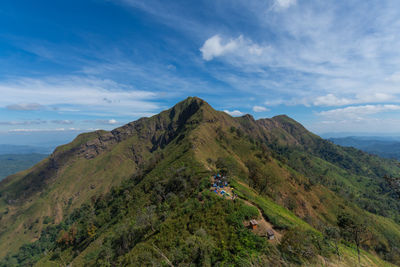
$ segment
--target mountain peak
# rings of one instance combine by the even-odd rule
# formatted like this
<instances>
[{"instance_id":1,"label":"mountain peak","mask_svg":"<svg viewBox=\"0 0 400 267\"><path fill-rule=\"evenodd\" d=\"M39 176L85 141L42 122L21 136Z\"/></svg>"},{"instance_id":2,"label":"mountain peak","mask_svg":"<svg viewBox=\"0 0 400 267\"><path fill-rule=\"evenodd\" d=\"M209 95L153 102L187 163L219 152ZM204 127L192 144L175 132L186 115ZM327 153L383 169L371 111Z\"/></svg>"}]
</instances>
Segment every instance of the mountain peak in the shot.
<instances>
[{"instance_id":1,"label":"mountain peak","mask_svg":"<svg viewBox=\"0 0 400 267\"><path fill-rule=\"evenodd\" d=\"M213 109L206 101L198 97L194 96L195 97L188 97L184 100L178 103L170 109L181 110L183 110L189 107L195 108L196 109L200 109L201 107L209 109Z\"/></svg>"},{"instance_id":2,"label":"mountain peak","mask_svg":"<svg viewBox=\"0 0 400 267\"><path fill-rule=\"evenodd\" d=\"M182 101L177 103L172 109L181 109L191 105L199 107L205 104L206 104L209 106L207 102L200 98L196 97L187 97L186 99Z\"/></svg>"},{"instance_id":3,"label":"mountain peak","mask_svg":"<svg viewBox=\"0 0 400 267\"><path fill-rule=\"evenodd\" d=\"M189 103L193 102L202 103L206 103L206 101L196 96L190 96L188 97L184 100L181 102L191 102Z\"/></svg>"},{"instance_id":4,"label":"mountain peak","mask_svg":"<svg viewBox=\"0 0 400 267\"><path fill-rule=\"evenodd\" d=\"M198 97L189 97L184 100L178 103L170 109L164 112L169 113L170 119L179 123L180 124L190 122L210 121L218 119L221 116L220 113L213 108L204 100Z\"/></svg>"}]
</instances>

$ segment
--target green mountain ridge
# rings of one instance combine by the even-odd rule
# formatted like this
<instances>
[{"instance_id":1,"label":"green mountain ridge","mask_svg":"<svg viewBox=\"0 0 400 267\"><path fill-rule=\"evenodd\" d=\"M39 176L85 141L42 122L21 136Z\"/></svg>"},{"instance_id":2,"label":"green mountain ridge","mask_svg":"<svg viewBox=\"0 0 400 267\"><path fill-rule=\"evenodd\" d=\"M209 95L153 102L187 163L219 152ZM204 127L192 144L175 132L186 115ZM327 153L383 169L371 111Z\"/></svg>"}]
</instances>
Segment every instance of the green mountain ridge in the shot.
<instances>
[{"instance_id":1,"label":"green mountain ridge","mask_svg":"<svg viewBox=\"0 0 400 267\"><path fill-rule=\"evenodd\" d=\"M71 143L57 148L50 157L28 170L8 177L0 183L0 257L4 266L23 265L52 266L71 264L75 266L162 266L166 265L187 266L259 266L318 265L325 260L334 266L353 266L357 260L354 242L343 222L364 218L360 225L365 226L365 240L360 241L361 263L367 266L392 266L386 260L399 265L400 229L400 206L398 195L384 177L398 177L400 170L397 161L382 159L354 149L340 147L311 133L300 124L285 115L256 120L250 115L234 118L223 112L216 111L203 100L193 97L181 102L172 108L150 118L143 118L111 131L98 131L80 135ZM210 191L210 177L217 172L224 172L240 197L237 201L222 199ZM266 221L281 238L276 242L271 242L244 227L243 222L253 218ZM340 235L330 235L328 229L339 231Z\"/></svg>"}]
</instances>

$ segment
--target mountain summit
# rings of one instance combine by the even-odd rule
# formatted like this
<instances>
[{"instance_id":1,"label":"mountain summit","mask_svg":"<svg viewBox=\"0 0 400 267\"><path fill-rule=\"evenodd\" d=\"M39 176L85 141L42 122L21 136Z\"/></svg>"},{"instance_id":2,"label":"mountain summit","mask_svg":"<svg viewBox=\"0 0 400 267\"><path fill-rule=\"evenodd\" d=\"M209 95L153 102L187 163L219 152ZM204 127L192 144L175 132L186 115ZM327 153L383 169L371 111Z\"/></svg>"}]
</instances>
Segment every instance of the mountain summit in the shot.
<instances>
[{"instance_id":1,"label":"mountain summit","mask_svg":"<svg viewBox=\"0 0 400 267\"><path fill-rule=\"evenodd\" d=\"M45 266L49 265L92 266L265 266L313 265L330 264L340 266L353 266L358 262L370 266L391 266L399 263L400 231L400 202L392 184L400 172L398 161L384 159L350 148L340 147L310 132L297 122L284 115L258 120L249 115L234 118L223 112L214 110L207 102L196 97L190 97L171 108L149 118L142 118L111 131L97 131L80 135L71 143L58 147L49 157L30 169L8 177L0 183L0 266ZM215 187L214 174L223 175L226 189Z\"/></svg>"}]
</instances>

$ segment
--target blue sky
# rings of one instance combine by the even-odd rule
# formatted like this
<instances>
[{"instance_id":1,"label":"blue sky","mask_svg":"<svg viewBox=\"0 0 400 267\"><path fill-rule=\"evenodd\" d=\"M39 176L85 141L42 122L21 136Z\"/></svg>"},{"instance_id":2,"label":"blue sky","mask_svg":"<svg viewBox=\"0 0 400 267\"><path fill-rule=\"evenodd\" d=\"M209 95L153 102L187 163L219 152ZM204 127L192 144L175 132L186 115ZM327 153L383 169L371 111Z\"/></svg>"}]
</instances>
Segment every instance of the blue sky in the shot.
<instances>
[{"instance_id":1,"label":"blue sky","mask_svg":"<svg viewBox=\"0 0 400 267\"><path fill-rule=\"evenodd\" d=\"M248 112L258 118L286 114L297 120L316 133L337 132L355 132L363 134L400 134L400 2L393 0L372 1L296 0L210 0L204 1L120 0L20 1L3 1L0 7L0 125L0 143L16 142L14 137L22 136L17 142L34 143L36 136L43 132L51 139L58 140L60 136L72 137L75 133L97 129L111 129L141 117L156 114L188 96L198 96L206 100L215 108L237 116Z\"/></svg>"}]
</instances>

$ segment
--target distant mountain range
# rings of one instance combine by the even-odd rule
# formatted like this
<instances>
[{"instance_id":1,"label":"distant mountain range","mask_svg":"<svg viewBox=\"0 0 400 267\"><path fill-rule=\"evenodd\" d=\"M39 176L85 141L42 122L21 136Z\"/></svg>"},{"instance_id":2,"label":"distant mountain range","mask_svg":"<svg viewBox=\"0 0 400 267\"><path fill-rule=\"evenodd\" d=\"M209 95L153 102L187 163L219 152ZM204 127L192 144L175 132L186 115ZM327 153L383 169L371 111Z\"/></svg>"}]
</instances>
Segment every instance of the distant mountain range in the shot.
<instances>
[{"instance_id":1,"label":"distant mountain range","mask_svg":"<svg viewBox=\"0 0 400 267\"><path fill-rule=\"evenodd\" d=\"M39 162L45 158L51 153L53 149L52 147L38 146L20 145L0 144L0 181L8 176L27 169L31 167Z\"/></svg>"},{"instance_id":2,"label":"distant mountain range","mask_svg":"<svg viewBox=\"0 0 400 267\"><path fill-rule=\"evenodd\" d=\"M20 145L0 144L0 155L9 154L30 154L34 153L39 154L50 154L54 148L55 147L42 146L38 146Z\"/></svg>"},{"instance_id":3,"label":"distant mountain range","mask_svg":"<svg viewBox=\"0 0 400 267\"><path fill-rule=\"evenodd\" d=\"M48 156L48 154L28 153L30 154L0 154L0 181L8 176L27 169L31 167L39 162Z\"/></svg>"},{"instance_id":4,"label":"distant mountain range","mask_svg":"<svg viewBox=\"0 0 400 267\"><path fill-rule=\"evenodd\" d=\"M333 138L329 138L329 140L338 145L349 147L353 147L362 150L371 154L377 155L386 158L395 159L400 160L400 142L396 138L384 137L365 137L351 136L349 137Z\"/></svg>"}]
</instances>

